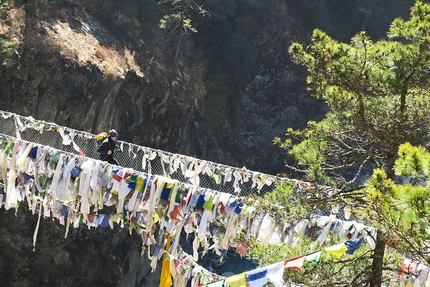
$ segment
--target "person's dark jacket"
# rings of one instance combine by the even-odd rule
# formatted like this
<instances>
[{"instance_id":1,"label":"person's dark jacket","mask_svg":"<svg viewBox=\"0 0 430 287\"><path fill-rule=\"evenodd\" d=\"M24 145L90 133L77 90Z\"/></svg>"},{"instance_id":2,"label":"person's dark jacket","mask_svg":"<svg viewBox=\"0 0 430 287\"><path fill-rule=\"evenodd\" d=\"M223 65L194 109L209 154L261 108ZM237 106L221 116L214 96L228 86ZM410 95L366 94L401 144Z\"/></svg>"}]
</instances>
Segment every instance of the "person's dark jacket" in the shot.
<instances>
[{"instance_id":1,"label":"person's dark jacket","mask_svg":"<svg viewBox=\"0 0 430 287\"><path fill-rule=\"evenodd\" d=\"M112 140L110 136L108 136L108 137L104 139L102 143L98 146L97 151L100 155L99 159L103 161L106 161L112 164L118 164L116 160L114 158L114 152L116 148L116 142ZM109 154L108 153L109 149L113 153Z\"/></svg>"}]
</instances>

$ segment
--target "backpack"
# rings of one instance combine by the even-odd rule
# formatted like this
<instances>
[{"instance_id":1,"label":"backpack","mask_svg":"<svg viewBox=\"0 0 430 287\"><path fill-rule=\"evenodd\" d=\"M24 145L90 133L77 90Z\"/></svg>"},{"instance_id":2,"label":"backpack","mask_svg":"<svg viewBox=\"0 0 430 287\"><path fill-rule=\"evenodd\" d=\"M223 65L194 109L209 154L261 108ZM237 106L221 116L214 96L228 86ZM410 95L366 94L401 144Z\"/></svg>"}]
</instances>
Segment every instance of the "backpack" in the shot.
<instances>
[{"instance_id":1,"label":"backpack","mask_svg":"<svg viewBox=\"0 0 430 287\"><path fill-rule=\"evenodd\" d=\"M100 144L105 140L108 135L107 132L103 132L101 133L100 133L97 135L96 136L97 143Z\"/></svg>"}]
</instances>

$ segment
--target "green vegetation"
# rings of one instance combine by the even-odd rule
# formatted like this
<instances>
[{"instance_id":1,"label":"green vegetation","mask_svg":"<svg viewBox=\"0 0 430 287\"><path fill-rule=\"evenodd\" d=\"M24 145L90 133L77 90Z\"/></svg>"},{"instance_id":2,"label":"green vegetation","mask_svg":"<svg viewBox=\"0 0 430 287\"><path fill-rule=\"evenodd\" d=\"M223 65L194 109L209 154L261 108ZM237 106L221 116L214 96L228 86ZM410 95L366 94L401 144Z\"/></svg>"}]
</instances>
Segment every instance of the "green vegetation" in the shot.
<instances>
[{"instance_id":1,"label":"green vegetation","mask_svg":"<svg viewBox=\"0 0 430 287\"><path fill-rule=\"evenodd\" d=\"M8 18L9 14L8 13L10 8L8 0L0 0L0 18L4 20Z\"/></svg>"},{"instance_id":2,"label":"green vegetation","mask_svg":"<svg viewBox=\"0 0 430 287\"><path fill-rule=\"evenodd\" d=\"M282 220L287 221L308 216L308 210L303 207L307 202L307 198L299 196L295 191L292 183L284 182L279 184L273 192L267 193L262 196L258 195L251 195L249 198L250 203L255 206L259 206L263 210L270 213L272 217L278 220Z\"/></svg>"},{"instance_id":3,"label":"green vegetation","mask_svg":"<svg viewBox=\"0 0 430 287\"><path fill-rule=\"evenodd\" d=\"M331 210L334 205L339 205L339 200L354 207L353 212L356 217L364 219L372 223L382 222L378 215L383 216L387 210L377 209L372 196L376 191L364 188L360 190L338 198L334 196L326 197L321 189L299 182L295 189L291 183L284 183L276 188L273 192L265 194L263 197L250 199L255 206L268 213L275 219L278 224L289 223L296 226L302 218L310 220L321 210ZM351 255L344 255L341 259L336 259L326 252L322 252L320 262L317 264L306 261L301 270L287 268L284 273L285 282L303 283L307 286L362 286L370 281L372 273L373 251L370 245L365 243ZM249 257L260 262L260 266L264 266L300 256L323 250L327 247L335 245L346 241L347 239L342 240L331 231L321 247L316 241L317 233L310 237L296 238L291 245L262 244L250 239L251 250ZM380 277L382 283L392 279L393 270L398 270L403 260L406 248L399 250L400 245L395 248L389 248L382 258L383 267L386 271ZM395 227L389 227L381 223L374 226L384 230L384 234L392 233ZM307 227L316 227L315 223L308 223ZM266 286L273 286L269 282Z\"/></svg>"},{"instance_id":4,"label":"green vegetation","mask_svg":"<svg viewBox=\"0 0 430 287\"><path fill-rule=\"evenodd\" d=\"M2 60L9 56L12 52L12 48L14 44L13 42L9 40L6 36L2 35L0 35L0 60ZM6 0L0 0L0 17L3 21L9 17L9 8L10 10L9 2Z\"/></svg>"},{"instance_id":5,"label":"green vegetation","mask_svg":"<svg viewBox=\"0 0 430 287\"><path fill-rule=\"evenodd\" d=\"M160 20L159 27L161 29L175 29L175 25L181 24L184 31L189 31L195 33L197 32L197 29L192 26L191 23L191 19L190 19L186 17L182 18L180 13L176 13L178 14L173 14L162 16L164 17Z\"/></svg>"},{"instance_id":6,"label":"green vegetation","mask_svg":"<svg viewBox=\"0 0 430 287\"><path fill-rule=\"evenodd\" d=\"M318 29L313 31L312 44L305 48L296 42L288 49L295 62L306 67L308 74L307 83L313 96L326 101L330 108L325 118L318 122L310 122L304 130L289 129L285 139L278 137L274 141L287 151L296 161L294 165L288 165L293 170L301 173L316 187L297 194L281 187L274 195L275 201L286 205L284 218L290 219L292 215L303 215L303 207L310 207L309 214L319 210L326 210L330 206L351 206L356 217L377 228L374 250L364 246L352 257L336 260L331 259L323 264L301 271L288 270L287 279L313 286L381 286L399 266L403 255L421 262L430 263L426 254L430 211L428 207L430 191L428 183L430 164L429 156L424 146L415 147L407 142L426 145L429 141L430 115L429 80L428 73L430 65L430 5L417 1L412 8L409 20L395 19L391 25L387 35L390 40L371 41L364 31L351 38L351 43L340 43ZM260 252L266 247L254 244L253 256L268 261ZM329 185L335 187L329 196L323 197L319 185ZM373 175L364 185L360 179L365 170L374 169ZM291 246L295 252L289 250L284 255L303 255L302 246ZM296 205L291 205L282 199L282 193L287 198L297 195ZM411 183L397 185L394 180L400 177L407 178ZM336 244L336 238L332 237L331 242Z\"/></svg>"},{"instance_id":7,"label":"green vegetation","mask_svg":"<svg viewBox=\"0 0 430 287\"><path fill-rule=\"evenodd\" d=\"M405 183L401 184L395 184L391 179L386 176L385 171L378 169L375 170L372 176L366 183L367 194L370 205L367 211L367 215L378 228L383 229L385 233L390 235L390 245L408 256L428 265L430 264L430 259L427 254L430 247L428 240L430 233L429 225L430 215L430 210L429 206L430 198L430 153L422 146L412 146L409 142L400 146L395 166L395 174L405 179Z\"/></svg>"},{"instance_id":8,"label":"green vegetation","mask_svg":"<svg viewBox=\"0 0 430 287\"><path fill-rule=\"evenodd\" d=\"M5 36L1 35L0 36L0 58L3 59L7 57L12 53L13 49L14 43L7 39Z\"/></svg>"},{"instance_id":9,"label":"green vegetation","mask_svg":"<svg viewBox=\"0 0 430 287\"><path fill-rule=\"evenodd\" d=\"M176 44L176 48L173 63L169 75L169 91L172 86L173 77L176 72L176 67L178 63L179 59L180 52L182 47L183 36L192 33L197 33L197 29L191 24L191 11L196 11L203 16L209 13L205 10L201 8L203 7L197 5L194 1L186 0L167 0L162 3L170 3L172 7L168 15L163 16L159 23L159 28L166 30L166 32L168 39L172 38L172 39Z\"/></svg>"},{"instance_id":10,"label":"green vegetation","mask_svg":"<svg viewBox=\"0 0 430 287\"><path fill-rule=\"evenodd\" d=\"M309 75L307 80L313 96L326 100L331 109L323 121L309 123L305 130L297 131L290 130L284 142L278 137L275 141L288 150L291 155L298 159L298 164L304 168L311 181L317 180L321 183L331 182L335 179L341 180L343 184L348 184L340 174L344 173L345 169L354 170L357 176L366 163L373 163L378 166L386 166L389 177L393 178L393 165L399 145L407 141L412 142L422 141L428 138L429 113L430 109L428 69L430 62L430 53L428 49L430 38L429 5L417 2L411 13L411 19L406 22L401 19L396 19L391 26L388 37L394 39L402 37L409 41L408 43L393 40L372 42L363 31L353 37L350 44L337 42L320 30L314 30L311 45L305 49L299 43L294 43L289 50L294 60L307 68ZM353 177L351 183L357 178Z\"/></svg>"}]
</instances>

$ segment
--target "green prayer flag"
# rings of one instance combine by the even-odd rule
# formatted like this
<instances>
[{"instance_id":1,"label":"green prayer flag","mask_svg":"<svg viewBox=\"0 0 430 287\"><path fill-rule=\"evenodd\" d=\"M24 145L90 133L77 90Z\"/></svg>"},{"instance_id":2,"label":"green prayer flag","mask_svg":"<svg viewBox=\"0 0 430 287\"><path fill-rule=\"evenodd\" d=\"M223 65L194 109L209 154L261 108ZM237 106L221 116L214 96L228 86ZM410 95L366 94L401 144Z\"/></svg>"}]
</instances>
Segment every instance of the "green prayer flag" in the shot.
<instances>
[{"instance_id":1,"label":"green prayer flag","mask_svg":"<svg viewBox=\"0 0 430 287\"><path fill-rule=\"evenodd\" d=\"M314 264L319 264L321 255L322 253L321 249L320 251L317 251L306 255L306 261Z\"/></svg>"}]
</instances>

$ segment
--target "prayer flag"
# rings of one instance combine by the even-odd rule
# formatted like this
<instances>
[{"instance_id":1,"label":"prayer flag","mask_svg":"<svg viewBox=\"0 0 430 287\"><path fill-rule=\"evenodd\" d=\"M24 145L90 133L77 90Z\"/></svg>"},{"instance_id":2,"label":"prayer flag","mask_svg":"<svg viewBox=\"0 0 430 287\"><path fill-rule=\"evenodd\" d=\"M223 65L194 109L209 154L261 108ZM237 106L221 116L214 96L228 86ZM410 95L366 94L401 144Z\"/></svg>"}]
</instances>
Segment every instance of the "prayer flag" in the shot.
<instances>
[{"instance_id":1,"label":"prayer flag","mask_svg":"<svg viewBox=\"0 0 430 287\"><path fill-rule=\"evenodd\" d=\"M299 270L301 269L303 265L305 260L305 256L301 256L297 257L290 259L284 261L285 264L284 265L285 268L289 268L297 270Z\"/></svg>"},{"instance_id":2,"label":"prayer flag","mask_svg":"<svg viewBox=\"0 0 430 287\"><path fill-rule=\"evenodd\" d=\"M161 272L160 281L159 287L171 287L173 283L172 280L172 278L170 270L170 259L167 258L166 254L165 254L163 259ZM166 250L168 250L170 249L170 236L167 237Z\"/></svg>"},{"instance_id":3,"label":"prayer flag","mask_svg":"<svg viewBox=\"0 0 430 287\"><path fill-rule=\"evenodd\" d=\"M404 259L404 260L400 268L402 271L409 272L413 272L417 268L418 262L410 260L411 259ZM398 272L399 275L401 275L404 273L402 272Z\"/></svg>"},{"instance_id":4,"label":"prayer flag","mask_svg":"<svg viewBox=\"0 0 430 287\"><path fill-rule=\"evenodd\" d=\"M317 251L306 255L306 261L314 264L319 264L322 252L321 250L319 251Z\"/></svg>"},{"instance_id":5,"label":"prayer flag","mask_svg":"<svg viewBox=\"0 0 430 287\"><path fill-rule=\"evenodd\" d=\"M80 156L86 156L85 154L75 142L74 141L72 142L74 150L78 152Z\"/></svg>"},{"instance_id":6,"label":"prayer flag","mask_svg":"<svg viewBox=\"0 0 430 287\"><path fill-rule=\"evenodd\" d=\"M363 241L363 238L357 238L359 239L351 240L344 242L344 243L347 248L348 249L346 253L349 254L353 254L358 247L360 246Z\"/></svg>"},{"instance_id":7,"label":"prayer flag","mask_svg":"<svg viewBox=\"0 0 430 287\"><path fill-rule=\"evenodd\" d=\"M249 285L249 287L261 287L268 282L267 273L267 269L268 268L265 267L261 268L249 271L246 272L247 278Z\"/></svg>"},{"instance_id":8,"label":"prayer flag","mask_svg":"<svg viewBox=\"0 0 430 287\"><path fill-rule=\"evenodd\" d=\"M343 242L339 244L326 248L325 251L326 251L332 255L332 257L338 259L342 257L343 255L348 249Z\"/></svg>"},{"instance_id":9,"label":"prayer flag","mask_svg":"<svg viewBox=\"0 0 430 287\"><path fill-rule=\"evenodd\" d=\"M283 283L284 261L267 266L267 275L268 279L271 283L277 287L282 287L284 282Z\"/></svg>"},{"instance_id":10,"label":"prayer flag","mask_svg":"<svg viewBox=\"0 0 430 287\"><path fill-rule=\"evenodd\" d=\"M231 287L245 287L247 286L246 277L246 273L241 273L228 277L226 280L226 286Z\"/></svg>"}]
</instances>

